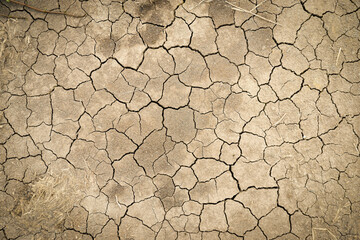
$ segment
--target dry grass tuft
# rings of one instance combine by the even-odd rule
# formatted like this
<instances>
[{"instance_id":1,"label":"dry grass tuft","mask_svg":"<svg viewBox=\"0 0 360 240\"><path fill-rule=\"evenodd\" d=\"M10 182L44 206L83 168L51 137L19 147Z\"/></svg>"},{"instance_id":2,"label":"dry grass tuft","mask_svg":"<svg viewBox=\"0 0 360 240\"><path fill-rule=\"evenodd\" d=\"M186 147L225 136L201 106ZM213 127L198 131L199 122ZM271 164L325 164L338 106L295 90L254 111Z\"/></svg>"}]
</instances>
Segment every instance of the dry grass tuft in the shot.
<instances>
[{"instance_id":1,"label":"dry grass tuft","mask_svg":"<svg viewBox=\"0 0 360 240\"><path fill-rule=\"evenodd\" d=\"M84 194L80 189L84 189L85 181L79 181L79 178L74 176L75 172L66 171L60 175L53 176L49 174L37 180L37 181L30 185L28 193L24 194L21 199L19 199L16 206L11 213L16 224L27 232L30 233L35 233L42 229L51 232L58 232L62 231L64 221L68 214L81 198Z\"/></svg>"},{"instance_id":2,"label":"dry grass tuft","mask_svg":"<svg viewBox=\"0 0 360 240\"><path fill-rule=\"evenodd\" d=\"M0 22L0 65L1 63L0 68L1 70L4 64L4 58L3 56L5 51L6 45L8 41L8 33L7 29L6 24Z\"/></svg>"}]
</instances>

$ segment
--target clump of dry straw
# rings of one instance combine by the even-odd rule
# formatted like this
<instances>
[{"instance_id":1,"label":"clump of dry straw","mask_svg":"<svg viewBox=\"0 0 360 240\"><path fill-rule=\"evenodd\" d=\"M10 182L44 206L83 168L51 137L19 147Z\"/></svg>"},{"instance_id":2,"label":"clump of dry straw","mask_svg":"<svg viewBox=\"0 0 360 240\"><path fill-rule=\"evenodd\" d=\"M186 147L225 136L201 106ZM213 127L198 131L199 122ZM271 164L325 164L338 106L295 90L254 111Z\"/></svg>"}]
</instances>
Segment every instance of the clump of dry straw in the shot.
<instances>
[{"instance_id":1,"label":"clump of dry straw","mask_svg":"<svg viewBox=\"0 0 360 240\"><path fill-rule=\"evenodd\" d=\"M74 172L67 171L59 175L52 175L48 174L29 185L29 191L22 196L17 202L17 204L11 213L16 224L19 227L25 230L29 233L35 233L42 229L51 232L59 232L63 230L63 224L67 216L74 206L78 204L79 199L81 199L84 193L80 190L84 188L85 182L75 177Z\"/></svg>"}]
</instances>

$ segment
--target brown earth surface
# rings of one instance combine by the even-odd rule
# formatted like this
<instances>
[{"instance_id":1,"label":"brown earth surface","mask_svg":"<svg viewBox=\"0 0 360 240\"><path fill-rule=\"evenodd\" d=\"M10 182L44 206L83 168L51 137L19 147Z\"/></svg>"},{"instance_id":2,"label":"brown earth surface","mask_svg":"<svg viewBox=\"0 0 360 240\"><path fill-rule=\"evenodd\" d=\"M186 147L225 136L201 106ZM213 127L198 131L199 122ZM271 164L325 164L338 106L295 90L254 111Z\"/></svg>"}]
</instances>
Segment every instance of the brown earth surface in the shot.
<instances>
[{"instance_id":1,"label":"brown earth surface","mask_svg":"<svg viewBox=\"0 0 360 240\"><path fill-rule=\"evenodd\" d=\"M65 15L42 13L12 2L0 1L0 68L0 239L93 239L160 240L185 239L306 240L359 239L360 221L360 154L360 0L220 0L34 0L20 1L37 8L86 16L79 18Z\"/></svg>"}]
</instances>

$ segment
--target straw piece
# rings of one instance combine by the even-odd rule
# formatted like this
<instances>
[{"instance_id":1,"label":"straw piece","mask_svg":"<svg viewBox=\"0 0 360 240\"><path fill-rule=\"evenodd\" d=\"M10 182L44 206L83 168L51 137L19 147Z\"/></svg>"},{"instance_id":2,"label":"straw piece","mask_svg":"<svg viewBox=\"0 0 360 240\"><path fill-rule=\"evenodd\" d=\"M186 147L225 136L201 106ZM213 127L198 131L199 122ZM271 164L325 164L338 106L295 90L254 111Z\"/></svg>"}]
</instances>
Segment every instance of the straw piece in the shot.
<instances>
[{"instance_id":1,"label":"straw piece","mask_svg":"<svg viewBox=\"0 0 360 240\"><path fill-rule=\"evenodd\" d=\"M273 126L275 127L276 126L282 122L286 115L286 112Z\"/></svg>"},{"instance_id":2,"label":"straw piece","mask_svg":"<svg viewBox=\"0 0 360 240\"><path fill-rule=\"evenodd\" d=\"M245 9L239 7L227 1L224 2L228 3L231 7L232 5L232 9L235 10L247 13L257 17L261 19L277 25L282 26L282 25L276 22L261 16Z\"/></svg>"},{"instance_id":3,"label":"straw piece","mask_svg":"<svg viewBox=\"0 0 360 240\"><path fill-rule=\"evenodd\" d=\"M312 228L312 239L315 240L315 231L313 230L326 231L336 240L337 240L336 236L330 231L326 228Z\"/></svg>"},{"instance_id":4,"label":"straw piece","mask_svg":"<svg viewBox=\"0 0 360 240\"><path fill-rule=\"evenodd\" d=\"M336 60L336 65L338 65L338 61L340 57L340 55L342 50L340 46Z\"/></svg>"},{"instance_id":5,"label":"straw piece","mask_svg":"<svg viewBox=\"0 0 360 240\"><path fill-rule=\"evenodd\" d=\"M267 1L269 0L265 0L263 1L259 4L254 7L254 8L249 11L252 12L260 6Z\"/></svg>"}]
</instances>

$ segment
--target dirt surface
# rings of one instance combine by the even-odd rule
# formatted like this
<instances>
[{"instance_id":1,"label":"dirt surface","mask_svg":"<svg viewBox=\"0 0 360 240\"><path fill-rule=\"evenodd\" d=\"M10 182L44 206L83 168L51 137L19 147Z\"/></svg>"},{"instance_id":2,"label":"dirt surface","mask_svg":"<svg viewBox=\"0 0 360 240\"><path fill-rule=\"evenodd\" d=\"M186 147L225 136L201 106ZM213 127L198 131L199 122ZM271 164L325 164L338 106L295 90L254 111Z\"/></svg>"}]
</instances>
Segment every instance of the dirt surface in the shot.
<instances>
[{"instance_id":1,"label":"dirt surface","mask_svg":"<svg viewBox=\"0 0 360 240\"><path fill-rule=\"evenodd\" d=\"M360 219L360 162L359 151L360 129L360 0L240 0L204 0L93 0L83 1L73 0L25 1L38 8L86 16L82 18L41 13L19 5L0 0L0 14L26 19L0 18L0 115L0 239L134 239L202 239L206 240L255 239L312 240L359 239Z\"/></svg>"}]
</instances>

